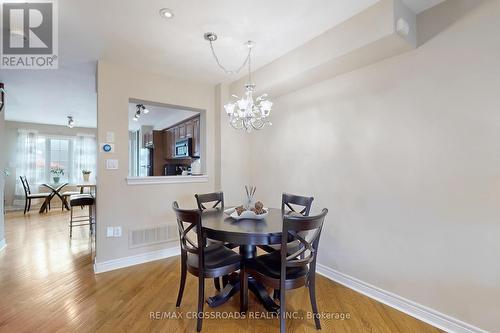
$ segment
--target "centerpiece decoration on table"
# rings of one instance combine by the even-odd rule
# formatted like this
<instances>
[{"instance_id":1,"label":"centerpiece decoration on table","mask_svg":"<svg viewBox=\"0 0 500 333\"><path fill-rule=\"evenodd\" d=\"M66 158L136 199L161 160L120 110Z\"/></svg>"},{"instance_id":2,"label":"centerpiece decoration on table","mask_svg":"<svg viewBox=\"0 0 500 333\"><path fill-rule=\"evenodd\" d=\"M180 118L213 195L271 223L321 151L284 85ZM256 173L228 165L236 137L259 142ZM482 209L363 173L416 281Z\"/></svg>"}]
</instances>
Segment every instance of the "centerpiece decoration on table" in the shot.
<instances>
[{"instance_id":1,"label":"centerpiece decoration on table","mask_svg":"<svg viewBox=\"0 0 500 333\"><path fill-rule=\"evenodd\" d=\"M245 203L242 205L224 211L234 219L238 220L243 219L255 219L260 220L265 218L268 214L268 209L264 207L263 203L260 201L255 202L254 196L256 191L256 187L250 186L245 186L246 194Z\"/></svg>"},{"instance_id":2,"label":"centerpiece decoration on table","mask_svg":"<svg viewBox=\"0 0 500 333\"><path fill-rule=\"evenodd\" d=\"M52 169L51 167L50 173L52 174L53 180L55 184L58 184L60 180L60 177L64 175L64 169L63 169L59 167L53 167Z\"/></svg>"},{"instance_id":3,"label":"centerpiece decoration on table","mask_svg":"<svg viewBox=\"0 0 500 333\"><path fill-rule=\"evenodd\" d=\"M84 169L83 171L82 169L82 174L84 182L89 182L91 171L92 170L88 170Z\"/></svg>"}]
</instances>

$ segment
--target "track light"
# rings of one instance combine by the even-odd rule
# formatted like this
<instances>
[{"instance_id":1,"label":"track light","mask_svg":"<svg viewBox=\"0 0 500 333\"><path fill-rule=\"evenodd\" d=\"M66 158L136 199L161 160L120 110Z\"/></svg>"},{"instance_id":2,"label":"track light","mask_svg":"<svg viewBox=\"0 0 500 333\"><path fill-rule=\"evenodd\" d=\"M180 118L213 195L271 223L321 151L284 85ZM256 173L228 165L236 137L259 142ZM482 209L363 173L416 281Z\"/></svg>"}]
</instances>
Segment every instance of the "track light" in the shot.
<instances>
[{"instance_id":1,"label":"track light","mask_svg":"<svg viewBox=\"0 0 500 333\"><path fill-rule=\"evenodd\" d=\"M143 104L137 104L136 107L136 112L133 118L134 121L138 121L141 115L141 113L146 114L150 113L149 112L149 108L148 110Z\"/></svg>"}]
</instances>

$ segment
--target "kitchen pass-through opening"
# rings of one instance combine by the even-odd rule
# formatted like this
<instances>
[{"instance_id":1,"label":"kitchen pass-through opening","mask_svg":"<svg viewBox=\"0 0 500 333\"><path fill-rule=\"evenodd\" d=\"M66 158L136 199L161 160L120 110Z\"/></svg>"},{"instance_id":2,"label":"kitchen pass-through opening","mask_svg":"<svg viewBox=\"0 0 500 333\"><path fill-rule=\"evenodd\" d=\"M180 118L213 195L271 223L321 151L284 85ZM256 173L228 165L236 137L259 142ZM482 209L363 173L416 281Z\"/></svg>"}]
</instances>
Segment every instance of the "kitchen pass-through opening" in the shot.
<instances>
[{"instance_id":1,"label":"kitchen pass-through opening","mask_svg":"<svg viewBox=\"0 0 500 333\"><path fill-rule=\"evenodd\" d=\"M204 175L205 161L204 155L205 147L205 114L204 110L162 104L134 99L130 99L128 107L129 123L128 129L129 145L129 177L191 176Z\"/></svg>"}]
</instances>

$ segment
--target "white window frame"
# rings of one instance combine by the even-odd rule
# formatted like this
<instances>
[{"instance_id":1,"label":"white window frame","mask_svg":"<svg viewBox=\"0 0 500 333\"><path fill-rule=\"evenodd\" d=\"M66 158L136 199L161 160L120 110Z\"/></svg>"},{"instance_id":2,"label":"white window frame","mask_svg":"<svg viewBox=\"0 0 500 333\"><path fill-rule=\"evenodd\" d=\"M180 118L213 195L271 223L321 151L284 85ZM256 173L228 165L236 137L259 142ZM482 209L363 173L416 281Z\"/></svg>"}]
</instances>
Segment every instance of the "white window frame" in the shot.
<instances>
[{"instance_id":1,"label":"white window frame","mask_svg":"<svg viewBox=\"0 0 500 333\"><path fill-rule=\"evenodd\" d=\"M68 147L68 170L65 170L65 175L67 179L67 182L71 182L71 178L73 170L74 158L74 150L73 152L74 144L74 137L70 136L51 135L42 133L38 135L45 138L45 181L50 183L52 179L50 172L51 166L50 168L51 156L52 152L50 146L51 140L69 140Z\"/></svg>"}]
</instances>

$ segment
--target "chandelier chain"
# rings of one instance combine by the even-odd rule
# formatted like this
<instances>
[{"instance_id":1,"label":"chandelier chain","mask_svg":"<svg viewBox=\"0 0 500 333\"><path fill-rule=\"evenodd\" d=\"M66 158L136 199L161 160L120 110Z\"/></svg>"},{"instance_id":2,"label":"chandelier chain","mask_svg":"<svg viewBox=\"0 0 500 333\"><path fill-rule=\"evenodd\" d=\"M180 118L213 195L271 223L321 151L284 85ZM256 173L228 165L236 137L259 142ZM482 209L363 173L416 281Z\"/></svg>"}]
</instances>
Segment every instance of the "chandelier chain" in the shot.
<instances>
[{"instance_id":1,"label":"chandelier chain","mask_svg":"<svg viewBox=\"0 0 500 333\"><path fill-rule=\"evenodd\" d=\"M239 73L248 64L248 81L245 85L245 89L244 94L241 98L235 95L231 95L237 99L223 105L228 116L230 126L238 130L245 130L250 133L253 130L259 130L267 126L273 125L269 120L270 113L272 109L273 102L268 99L268 94L265 93L254 99L253 95L256 87L252 82L251 59L251 52L254 44L249 39L245 44L248 48L248 53L242 65L237 70L231 71L221 64L220 60L217 55L214 48L213 43L217 39L217 35L211 31L204 34L204 39L210 42L210 46L212 54L218 66L227 74L232 74Z\"/></svg>"},{"instance_id":2,"label":"chandelier chain","mask_svg":"<svg viewBox=\"0 0 500 333\"><path fill-rule=\"evenodd\" d=\"M252 82L251 77L251 52L252 48L250 47L249 46L248 57L247 56L248 64L248 71L249 83L251 83Z\"/></svg>"},{"instance_id":3,"label":"chandelier chain","mask_svg":"<svg viewBox=\"0 0 500 333\"><path fill-rule=\"evenodd\" d=\"M237 74L245 67L247 63L250 64L250 60L251 48L248 49L248 53L243 63L238 69L234 70L230 70L226 68L226 67L222 65L217 55L213 46L213 42L211 40L209 41L212 54L216 62L220 69L221 69L227 74Z\"/></svg>"}]
</instances>

